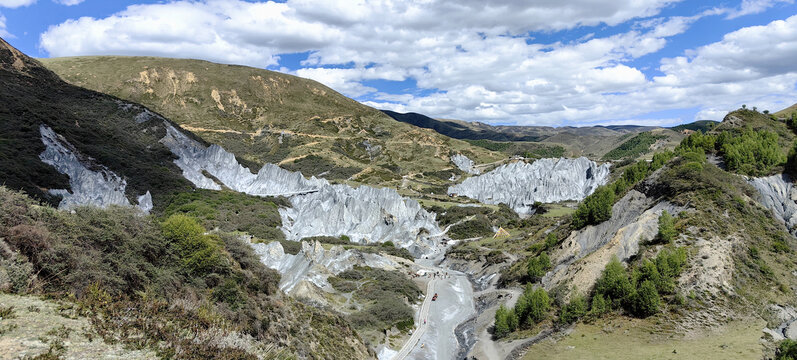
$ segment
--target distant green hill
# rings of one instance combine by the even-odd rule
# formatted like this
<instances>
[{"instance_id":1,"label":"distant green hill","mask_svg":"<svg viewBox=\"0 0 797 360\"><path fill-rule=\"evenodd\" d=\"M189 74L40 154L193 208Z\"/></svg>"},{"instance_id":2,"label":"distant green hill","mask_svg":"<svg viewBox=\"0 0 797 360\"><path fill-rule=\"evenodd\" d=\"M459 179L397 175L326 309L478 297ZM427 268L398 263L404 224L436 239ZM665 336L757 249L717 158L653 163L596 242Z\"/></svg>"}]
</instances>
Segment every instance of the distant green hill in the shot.
<instances>
[{"instance_id":1,"label":"distant green hill","mask_svg":"<svg viewBox=\"0 0 797 360\"><path fill-rule=\"evenodd\" d=\"M383 109L384 113L397 120L423 128L431 129L441 134L451 137L464 140L494 150L498 149L510 155L519 155L528 153L534 157L543 156L554 156L561 154L567 156L585 156L595 159L600 159L607 153L618 146L630 136L659 128L655 127L628 125L595 126L579 127L517 126L489 125L484 123L436 119L417 113L409 113L403 114Z\"/></svg>"},{"instance_id":2,"label":"distant green hill","mask_svg":"<svg viewBox=\"0 0 797 360\"><path fill-rule=\"evenodd\" d=\"M715 126L719 124L719 121L707 120L699 120L694 122L680 125L672 127L669 129L676 131L690 130L695 131L701 131L706 132L710 130Z\"/></svg>"},{"instance_id":3,"label":"distant green hill","mask_svg":"<svg viewBox=\"0 0 797 360\"><path fill-rule=\"evenodd\" d=\"M219 144L235 154L256 170L265 163L276 163L289 169L302 171L306 175L321 175L334 180L344 181L348 179L367 184L398 185L404 175L421 176L425 173L451 168L449 154L461 152L478 162L488 163L499 159L503 156L485 149L426 130L395 121L381 112L354 101L315 81L275 72L248 67L217 64L204 61L145 57L79 57L73 58L41 59L45 65L70 83L144 104L158 111L209 142Z\"/></svg>"}]
</instances>

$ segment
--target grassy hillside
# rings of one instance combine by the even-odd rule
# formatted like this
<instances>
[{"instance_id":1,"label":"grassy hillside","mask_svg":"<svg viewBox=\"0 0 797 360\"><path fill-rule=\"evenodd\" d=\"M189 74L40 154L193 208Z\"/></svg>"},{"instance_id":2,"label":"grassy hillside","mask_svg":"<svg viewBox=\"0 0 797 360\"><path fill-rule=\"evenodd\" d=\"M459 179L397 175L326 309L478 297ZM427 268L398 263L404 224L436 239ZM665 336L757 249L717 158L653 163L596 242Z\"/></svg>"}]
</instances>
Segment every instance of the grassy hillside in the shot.
<instances>
[{"instance_id":1,"label":"grassy hillside","mask_svg":"<svg viewBox=\"0 0 797 360\"><path fill-rule=\"evenodd\" d=\"M790 117L793 113L797 113L797 104L794 104L794 105L774 113L773 115L780 118L785 118Z\"/></svg>"},{"instance_id":2,"label":"grassy hillside","mask_svg":"<svg viewBox=\"0 0 797 360\"><path fill-rule=\"evenodd\" d=\"M55 204L59 201L48 194L47 189L69 189L68 178L40 160L38 155L45 150L39 129L40 125L47 125L73 145L82 154L91 158L86 160L104 165L128 181L127 196L131 199L150 190L158 204L165 195L190 189L191 185L181 176L181 172L173 163L173 156L169 150L158 142L166 133L162 122L137 123L134 118L145 109L139 106L127 105L112 97L65 83L38 62L24 55L0 39L0 101L3 105L0 109L0 183L14 189L21 189L35 197Z\"/></svg>"},{"instance_id":3,"label":"grassy hillside","mask_svg":"<svg viewBox=\"0 0 797 360\"><path fill-rule=\"evenodd\" d=\"M323 175L330 179L342 181L348 178L361 183L395 185L403 175L440 171L451 167L449 157L451 153L462 152L478 162L491 162L503 157L490 151L422 129L395 121L381 112L358 103L317 82L271 71L240 66L216 64L203 61L141 57L82 57L76 58L42 59L43 63L70 83L144 104L158 111L209 142L220 144L256 169L264 163L271 162L308 175Z\"/></svg>"}]
</instances>

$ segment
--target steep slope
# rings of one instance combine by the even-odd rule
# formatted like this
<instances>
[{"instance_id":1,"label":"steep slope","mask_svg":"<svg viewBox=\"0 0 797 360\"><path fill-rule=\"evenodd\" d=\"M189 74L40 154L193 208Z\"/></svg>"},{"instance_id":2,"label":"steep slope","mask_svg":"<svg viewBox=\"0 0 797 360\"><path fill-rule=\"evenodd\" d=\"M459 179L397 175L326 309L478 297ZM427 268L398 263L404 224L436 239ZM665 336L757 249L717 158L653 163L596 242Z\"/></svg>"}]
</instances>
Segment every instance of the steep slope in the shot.
<instances>
[{"instance_id":1,"label":"steep slope","mask_svg":"<svg viewBox=\"0 0 797 360\"><path fill-rule=\"evenodd\" d=\"M11 188L21 189L35 197L56 204L64 200L68 205L70 196L79 197L88 193L75 184L77 177L86 180L80 183L106 194L93 201L98 204L138 204L149 191L158 200L174 192L187 190L192 187L180 174L180 170L173 162L174 157L169 150L158 142L166 133L168 121L141 106L65 83L35 60L23 55L0 38L0 101L3 105L0 109L0 182ZM62 167L53 167L57 162L63 163ZM54 189L70 189L68 192Z\"/></svg>"},{"instance_id":2,"label":"steep slope","mask_svg":"<svg viewBox=\"0 0 797 360\"><path fill-rule=\"evenodd\" d=\"M438 171L451 167L449 156L462 151L479 163L495 161L500 158L498 154L425 130L394 121L383 113L358 103L317 82L271 71L246 67L216 64L203 61L139 57L81 57L77 58L42 59L43 63L70 83L142 103L158 111L209 142L221 145L238 156L251 168L258 168L265 163L276 163L288 169L339 181L350 179L367 184L394 184L404 175Z\"/></svg>"}]
</instances>

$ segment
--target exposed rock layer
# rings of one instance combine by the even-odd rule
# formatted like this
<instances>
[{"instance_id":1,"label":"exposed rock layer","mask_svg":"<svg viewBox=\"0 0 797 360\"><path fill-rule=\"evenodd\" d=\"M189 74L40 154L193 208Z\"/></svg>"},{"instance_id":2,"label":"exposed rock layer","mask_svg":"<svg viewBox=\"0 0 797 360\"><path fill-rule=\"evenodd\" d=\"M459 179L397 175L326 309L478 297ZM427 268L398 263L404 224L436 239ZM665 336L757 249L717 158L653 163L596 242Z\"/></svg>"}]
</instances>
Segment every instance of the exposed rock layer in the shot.
<instances>
[{"instance_id":1,"label":"exposed rock layer","mask_svg":"<svg viewBox=\"0 0 797 360\"><path fill-rule=\"evenodd\" d=\"M561 247L552 255L556 267L543 278L543 284L548 290L567 281L572 287L584 290L590 289L598 278L608 262L615 256L621 261L625 261L638 253L640 241L652 240L656 236L658 228L658 218L664 210L675 214L685 209L667 202L654 202L654 200L635 190L632 190L613 206L611 218L603 223L576 231L563 241Z\"/></svg>"},{"instance_id":2,"label":"exposed rock layer","mask_svg":"<svg viewBox=\"0 0 797 360\"><path fill-rule=\"evenodd\" d=\"M481 174L481 171L475 168L475 163L470 159L464 155L460 154L456 154L451 157L451 162L455 165L461 170L469 174L476 175Z\"/></svg>"},{"instance_id":3,"label":"exposed rock layer","mask_svg":"<svg viewBox=\"0 0 797 360\"><path fill-rule=\"evenodd\" d=\"M54 167L59 172L68 176L71 192L64 189L51 189L50 193L63 197L58 208L63 209L70 209L78 206L87 205L102 207L113 205L131 205L125 194L127 184L125 180L103 166L94 163L93 159L83 156L67 141L56 133L49 127L45 125L40 126L41 139L47 149L39 155L41 161ZM138 198L140 208L146 212L150 211L152 207L151 194L148 192ZM89 167L96 169L92 171Z\"/></svg>"},{"instance_id":4,"label":"exposed rock layer","mask_svg":"<svg viewBox=\"0 0 797 360\"><path fill-rule=\"evenodd\" d=\"M318 288L330 292L334 291L326 279L330 276L339 274L356 266L365 266L389 270L397 268L398 264L386 258L376 254L363 253L353 250L346 250L341 246L335 246L328 250L324 249L319 242L312 243L302 241L302 248L296 255L286 254L281 244L275 241L268 244L251 244L255 251L265 265L280 272L282 276L280 283L280 288L287 293L293 293L300 289L303 282L308 282Z\"/></svg>"},{"instance_id":5,"label":"exposed rock layer","mask_svg":"<svg viewBox=\"0 0 797 360\"><path fill-rule=\"evenodd\" d=\"M448 193L472 198L487 204L505 203L520 214L530 214L533 210L533 204L538 201L544 203L550 203L571 200L581 200L593 192L597 187L606 183L609 175L609 164L599 165L585 157L574 159L542 159L531 163L519 162L503 165L488 173L467 179L460 184L450 187Z\"/></svg>"},{"instance_id":6,"label":"exposed rock layer","mask_svg":"<svg viewBox=\"0 0 797 360\"><path fill-rule=\"evenodd\" d=\"M313 177L306 179L300 173L288 171L268 163L255 175L247 168L240 165L233 155L217 145L206 146L192 139L173 127L167 125L167 135L160 141L179 157L175 162L183 171L184 176L197 187L218 190L225 186L233 190L257 196L289 196L293 207L280 210L283 224L282 229L289 241L315 236L336 236L347 235L354 241L367 243L391 241L399 246L407 248L417 255L428 253L438 244L432 236L441 233L435 221L435 214L425 211L416 201L402 197L393 189L362 186L355 188L345 185L330 185L326 180Z\"/></svg>"},{"instance_id":7,"label":"exposed rock layer","mask_svg":"<svg viewBox=\"0 0 797 360\"><path fill-rule=\"evenodd\" d=\"M789 230L793 235L797 235L797 201L797 191L788 175L782 174L772 176L759 178L749 178L747 182L759 192L760 196L759 200L762 205L771 210L777 219L786 225Z\"/></svg>"}]
</instances>

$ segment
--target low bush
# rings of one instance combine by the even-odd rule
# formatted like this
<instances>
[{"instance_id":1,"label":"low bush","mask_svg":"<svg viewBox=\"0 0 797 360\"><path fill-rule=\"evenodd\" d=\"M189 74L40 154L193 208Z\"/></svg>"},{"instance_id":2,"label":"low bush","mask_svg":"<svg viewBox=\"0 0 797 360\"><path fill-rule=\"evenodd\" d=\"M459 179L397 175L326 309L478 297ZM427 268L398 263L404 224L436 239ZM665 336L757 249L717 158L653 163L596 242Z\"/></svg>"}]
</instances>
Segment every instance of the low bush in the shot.
<instances>
[{"instance_id":1,"label":"low bush","mask_svg":"<svg viewBox=\"0 0 797 360\"><path fill-rule=\"evenodd\" d=\"M586 197L579 205L572 218L572 224L575 229L579 229L589 225L598 224L609 219L611 216L612 207L615 200L615 193L610 187L602 186L597 189L594 193Z\"/></svg>"},{"instance_id":2,"label":"low bush","mask_svg":"<svg viewBox=\"0 0 797 360\"><path fill-rule=\"evenodd\" d=\"M776 352L775 360L797 360L797 341L789 339L785 339L779 343Z\"/></svg>"},{"instance_id":3,"label":"low bush","mask_svg":"<svg viewBox=\"0 0 797 360\"><path fill-rule=\"evenodd\" d=\"M588 306L585 297L580 295L575 295L568 304L561 308L559 318L559 324L570 324L575 322L586 315L588 310Z\"/></svg>"},{"instance_id":4,"label":"low bush","mask_svg":"<svg viewBox=\"0 0 797 360\"><path fill-rule=\"evenodd\" d=\"M536 282L540 280L551 268L551 263L547 253L543 252L537 256L529 259L528 266L527 265L528 275L532 282Z\"/></svg>"},{"instance_id":5,"label":"low bush","mask_svg":"<svg viewBox=\"0 0 797 360\"><path fill-rule=\"evenodd\" d=\"M658 220L658 230L657 237L659 242L668 244L672 242L675 238L677 234L674 223L673 217L664 209Z\"/></svg>"}]
</instances>

